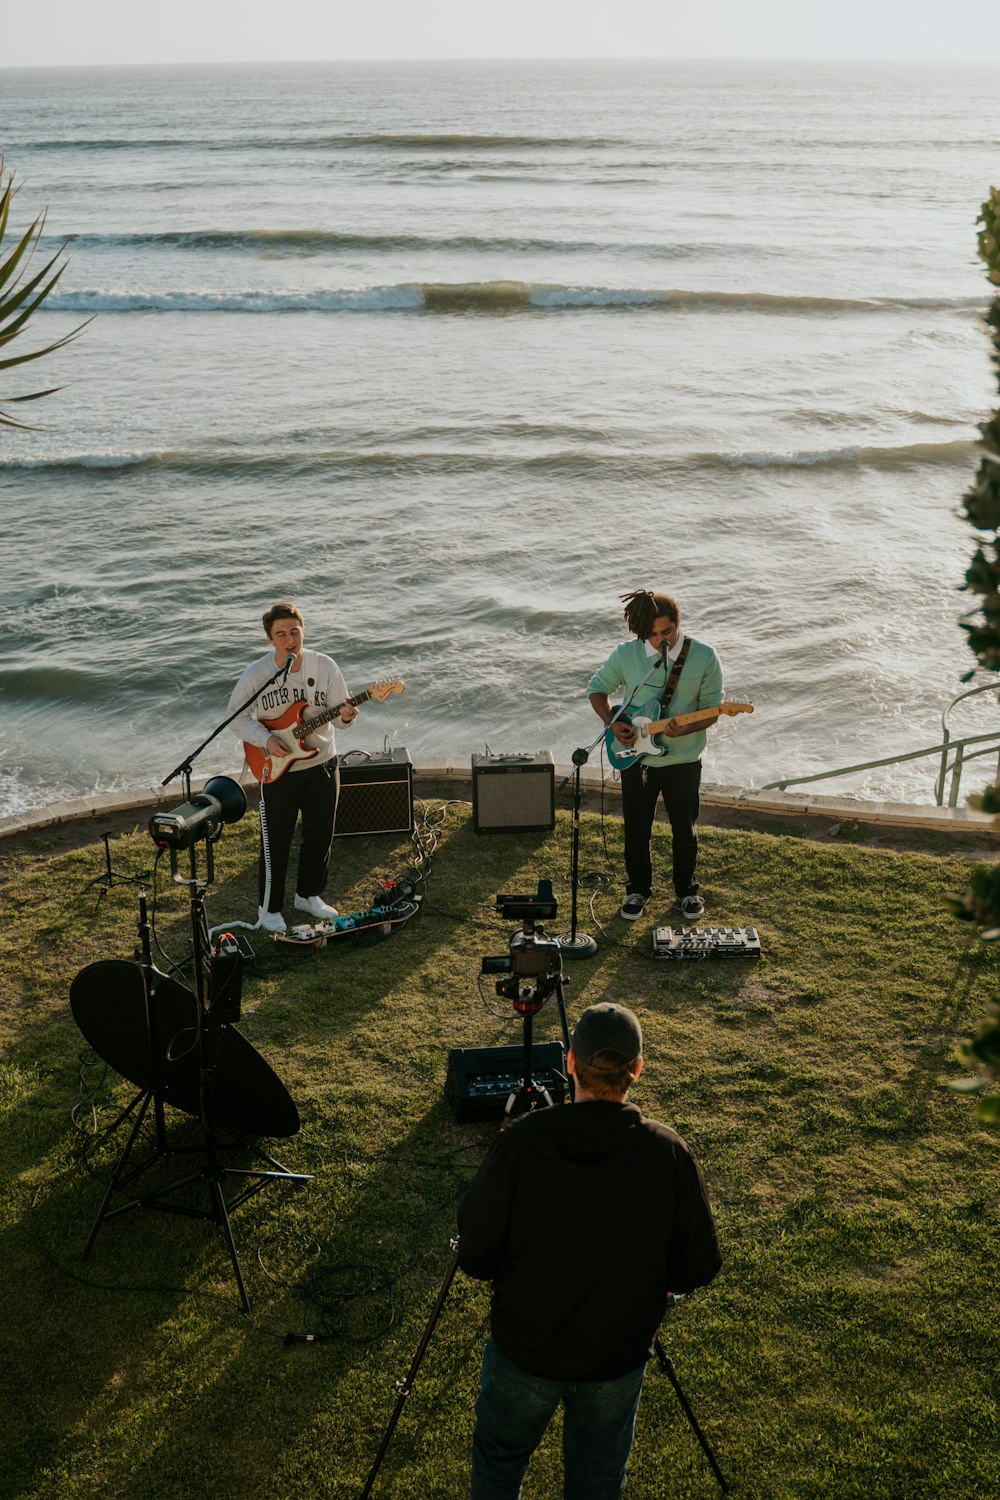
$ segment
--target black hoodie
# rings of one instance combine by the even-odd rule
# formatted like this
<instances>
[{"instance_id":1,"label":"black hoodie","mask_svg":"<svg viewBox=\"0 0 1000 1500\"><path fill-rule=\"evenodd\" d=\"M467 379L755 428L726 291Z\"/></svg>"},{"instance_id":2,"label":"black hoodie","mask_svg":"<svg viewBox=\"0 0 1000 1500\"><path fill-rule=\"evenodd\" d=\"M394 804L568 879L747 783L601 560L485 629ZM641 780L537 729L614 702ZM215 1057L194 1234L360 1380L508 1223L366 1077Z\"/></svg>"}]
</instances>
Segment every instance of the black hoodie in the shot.
<instances>
[{"instance_id":1,"label":"black hoodie","mask_svg":"<svg viewBox=\"0 0 1000 1500\"><path fill-rule=\"evenodd\" d=\"M491 1322L494 1340L503 1354L528 1373L555 1380L608 1380L625 1374L644 1363L671 1293L687 1292L714 1279L722 1263L701 1169L689 1147L672 1129L645 1118L634 1104L590 1100L528 1114L499 1135L459 1208L459 1263L469 1276L494 1281Z\"/></svg>"}]
</instances>

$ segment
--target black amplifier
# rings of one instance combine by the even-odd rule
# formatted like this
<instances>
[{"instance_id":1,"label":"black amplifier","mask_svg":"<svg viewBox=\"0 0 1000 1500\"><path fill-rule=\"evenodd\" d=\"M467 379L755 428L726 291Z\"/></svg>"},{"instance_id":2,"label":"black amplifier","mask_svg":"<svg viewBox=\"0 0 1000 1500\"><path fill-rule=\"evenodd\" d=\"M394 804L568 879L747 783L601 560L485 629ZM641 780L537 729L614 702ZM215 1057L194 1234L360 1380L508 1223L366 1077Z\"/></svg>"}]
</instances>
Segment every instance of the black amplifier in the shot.
<instances>
[{"instance_id":1,"label":"black amplifier","mask_svg":"<svg viewBox=\"0 0 1000 1500\"><path fill-rule=\"evenodd\" d=\"M340 791L336 815L335 833L337 838L383 832L410 833L413 825L413 766L405 747L398 747L380 754L352 749L339 758Z\"/></svg>"},{"instance_id":2,"label":"black amplifier","mask_svg":"<svg viewBox=\"0 0 1000 1500\"><path fill-rule=\"evenodd\" d=\"M509 1095L520 1090L524 1080L524 1046L454 1049L449 1052L445 1094L459 1123L502 1119ZM564 1052L561 1042L551 1042L532 1045L532 1086L538 1090L545 1089L554 1104L562 1104L566 1093Z\"/></svg>"},{"instance_id":3,"label":"black amplifier","mask_svg":"<svg viewBox=\"0 0 1000 1500\"><path fill-rule=\"evenodd\" d=\"M737 957L746 958L758 958L761 953L761 943L756 929L752 927L674 929L670 927L656 927L653 932L653 957L677 960L699 960Z\"/></svg>"}]
</instances>

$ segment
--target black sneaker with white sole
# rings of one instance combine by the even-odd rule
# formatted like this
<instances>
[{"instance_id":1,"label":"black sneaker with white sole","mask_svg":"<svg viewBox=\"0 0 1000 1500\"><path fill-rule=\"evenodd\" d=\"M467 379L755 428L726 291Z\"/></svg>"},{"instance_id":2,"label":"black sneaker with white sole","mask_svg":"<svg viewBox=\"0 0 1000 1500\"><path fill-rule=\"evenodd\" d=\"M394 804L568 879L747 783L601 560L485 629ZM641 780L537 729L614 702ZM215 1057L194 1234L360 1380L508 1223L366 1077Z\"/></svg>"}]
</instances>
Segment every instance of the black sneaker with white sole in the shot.
<instances>
[{"instance_id":1,"label":"black sneaker with white sole","mask_svg":"<svg viewBox=\"0 0 1000 1500\"><path fill-rule=\"evenodd\" d=\"M626 920L631 921L635 920L642 914L648 898L638 893L628 893L620 909L620 916Z\"/></svg>"},{"instance_id":2,"label":"black sneaker with white sole","mask_svg":"<svg viewBox=\"0 0 1000 1500\"><path fill-rule=\"evenodd\" d=\"M683 919L687 921L697 921L705 914L705 902L699 895L693 894L680 899L677 903Z\"/></svg>"}]
</instances>

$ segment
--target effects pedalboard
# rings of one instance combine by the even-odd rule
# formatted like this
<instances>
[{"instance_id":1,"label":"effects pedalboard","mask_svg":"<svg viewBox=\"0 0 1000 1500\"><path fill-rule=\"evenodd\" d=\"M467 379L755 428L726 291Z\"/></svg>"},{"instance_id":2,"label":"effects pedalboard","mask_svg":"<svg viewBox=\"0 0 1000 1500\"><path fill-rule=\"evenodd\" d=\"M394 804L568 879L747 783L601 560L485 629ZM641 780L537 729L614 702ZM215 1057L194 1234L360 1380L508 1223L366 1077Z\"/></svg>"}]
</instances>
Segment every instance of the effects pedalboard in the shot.
<instances>
[{"instance_id":1,"label":"effects pedalboard","mask_svg":"<svg viewBox=\"0 0 1000 1500\"><path fill-rule=\"evenodd\" d=\"M653 957L681 961L699 961L727 958L759 958L761 953L761 941L754 927L676 929L662 925L653 930Z\"/></svg>"},{"instance_id":2,"label":"effects pedalboard","mask_svg":"<svg viewBox=\"0 0 1000 1500\"><path fill-rule=\"evenodd\" d=\"M373 938L388 935L393 928L409 920L419 909L419 903L413 899L379 906L312 924L297 924L287 932L275 935L275 943L297 947L324 947L333 939L366 936Z\"/></svg>"}]
</instances>

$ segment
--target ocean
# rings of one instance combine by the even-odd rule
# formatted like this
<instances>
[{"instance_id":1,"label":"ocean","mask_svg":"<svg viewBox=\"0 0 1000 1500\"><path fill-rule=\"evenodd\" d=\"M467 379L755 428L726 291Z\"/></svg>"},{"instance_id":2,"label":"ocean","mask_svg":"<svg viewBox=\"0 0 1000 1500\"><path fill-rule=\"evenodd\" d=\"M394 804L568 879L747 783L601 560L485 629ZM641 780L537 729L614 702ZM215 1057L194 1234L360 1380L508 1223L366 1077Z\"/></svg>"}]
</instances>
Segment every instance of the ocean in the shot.
<instances>
[{"instance_id":1,"label":"ocean","mask_svg":"<svg viewBox=\"0 0 1000 1500\"><path fill-rule=\"evenodd\" d=\"M976 427L996 401L982 316L990 291L976 252L976 215L1000 164L993 64L652 62L329 64L0 71L0 147L19 180L15 230L46 208L45 249L66 244L68 269L35 323L36 344L95 319L65 351L0 380L3 391L64 387L29 411L42 430L0 434L5 629L0 647L0 816L75 796L158 782L218 724L240 670L264 648L259 616L273 600L292 598L305 612L307 643L336 657L353 691L398 676L406 692L367 708L343 749L406 745L415 761L550 750L559 761L596 736L586 680L624 634L618 594L644 585L676 594L688 629L720 650L729 693L756 706L712 731L705 781L746 787L937 744L943 710L974 663L957 622L972 601L958 589L976 541L959 508L976 463ZM821 785L818 790L930 803L935 764L916 760ZM238 745L228 732L198 760L199 772L237 771ZM998 722L990 693L956 714L957 731L980 732Z\"/></svg>"}]
</instances>

